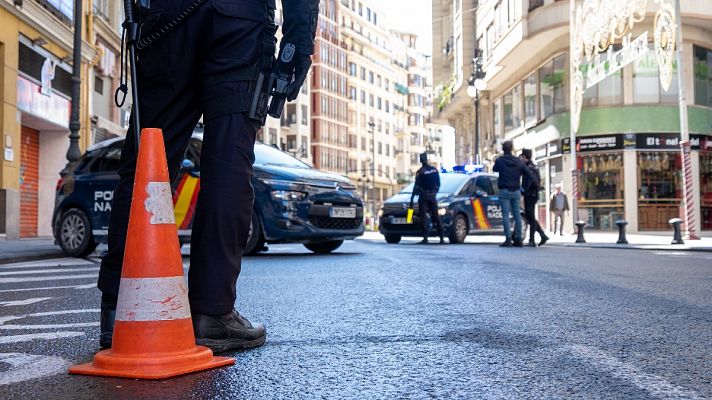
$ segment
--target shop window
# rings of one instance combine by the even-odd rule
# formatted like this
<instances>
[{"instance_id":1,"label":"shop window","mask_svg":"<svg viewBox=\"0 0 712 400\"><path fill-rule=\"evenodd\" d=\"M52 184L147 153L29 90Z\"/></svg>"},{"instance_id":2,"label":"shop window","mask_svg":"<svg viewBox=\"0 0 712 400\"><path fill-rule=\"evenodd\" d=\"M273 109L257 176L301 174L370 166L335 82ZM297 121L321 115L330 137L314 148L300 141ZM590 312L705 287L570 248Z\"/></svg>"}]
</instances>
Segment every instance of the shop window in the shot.
<instances>
[{"instance_id":1,"label":"shop window","mask_svg":"<svg viewBox=\"0 0 712 400\"><path fill-rule=\"evenodd\" d=\"M584 94L583 105L587 107L596 106L619 105L623 104L623 71L622 69L615 72L591 88L586 89ZM620 44L615 44L611 46L613 52L619 51L622 47ZM600 55L603 62L607 61L607 52ZM588 66L583 66L584 74Z\"/></svg>"},{"instance_id":2,"label":"shop window","mask_svg":"<svg viewBox=\"0 0 712 400\"><path fill-rule=\"evenodd\" d=\"M669 219L679 217L682 194L682 179L681 172L682 168L680 152L668 151L659 151L655 152L639 152L637 156L638 190L639 230L643 231L658 230L670 230Z\"/></svg>"},{"instance_id":3,"label":"shop window","mask_svg":"<svg viewBox=\"0 0 712 400\"><path fill-rule=\"evenodd\" d=\"M694 75L695 99L696 104L712 107L712 51L698 46L694 46L694 57L693 61Z\"/></svg>"},{"instance_id":4,"label":"shop window","mask_svg":"<svg viewBox=\"0 0 712 400\"><path fill-rule=\"evenodd\" d=\"M622 218L624 214L624 190L623 157L622 153L602 153L604 154L584 155L578 157L578 166L580 170L580 193L579 208L580 218L588 223L593 229L604 230L612 230L616 228L615 221Z\"/></svg>"},{"instance_id":5,"label":"shop window","mask_svg":"<svg viewBox=\"0 0 712 400\"><path fill-rule=\"evenodd\" d=\"M712 151L701 151L699 155L700 183L700 193L702 220L702 230L712 230Z\"/></svg>"}]
</instances>

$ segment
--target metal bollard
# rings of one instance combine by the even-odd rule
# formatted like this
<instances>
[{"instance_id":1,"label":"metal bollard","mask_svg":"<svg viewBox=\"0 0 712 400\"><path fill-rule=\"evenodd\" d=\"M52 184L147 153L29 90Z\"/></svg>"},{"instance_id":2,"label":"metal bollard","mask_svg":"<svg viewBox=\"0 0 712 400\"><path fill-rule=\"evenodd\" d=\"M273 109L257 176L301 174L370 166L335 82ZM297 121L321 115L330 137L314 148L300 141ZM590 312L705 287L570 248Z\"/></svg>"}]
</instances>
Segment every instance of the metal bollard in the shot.
<instances>
[{"instance_id":1,"label":"metal bollard","mask_svg":"<svg viewBox=\"0 0 712 400\"><path fill-rule=\"evenodd\" d=\"M618 244L628 244L628 242L626 236L626 227L628 223L626 220L618 220L614 223L618 226L619 230L619 237L617 243Z\"/></svg>"},{"instance_id":2,"label":"metal bollard","mask_svg":"<svg viewBox=\"0 0 712 400\"><path fill-rule=\"evenodd\" d=\"M673 225L674 233L673 239L671 243L672 244L684 244L684 242L681 235L681 231L680 226L683 221L681 218L673 218L669 220L669 224Z\"/></svg>"},{"instance_id":3,"label":"metal bollard","mask_svg":"<svg viewBox=\"0 0 712 400\"><path fill-rule=\"evenodd\" d=\"M586 222L580 220L575 223L577 227L577 238L575 243L586 243L586 241L584 238L584 228L586 224Z\"/></svg>"}]
</instances>

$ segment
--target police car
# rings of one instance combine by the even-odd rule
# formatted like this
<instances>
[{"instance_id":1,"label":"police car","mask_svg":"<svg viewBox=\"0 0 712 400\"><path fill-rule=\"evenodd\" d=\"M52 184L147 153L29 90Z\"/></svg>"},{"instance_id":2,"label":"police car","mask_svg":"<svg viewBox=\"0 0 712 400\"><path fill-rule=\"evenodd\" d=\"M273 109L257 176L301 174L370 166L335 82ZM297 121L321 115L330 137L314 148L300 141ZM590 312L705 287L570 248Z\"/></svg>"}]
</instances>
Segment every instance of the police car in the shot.
<instances>
[{"instance_id":1,"label":"police car","mask_svg":"<svg viewBox=\"0 0 712 400\"><path fill-rule=\"evenodd\" d=\"M438 212L442 220L444 233L449 239L450 243L463 243L469 234L502 234L502 213L498 200L497 175L480 172L468 173L461 167L450 173L440 173L441 187L436 197L438 202ZM407 212L415 183L411 183L400 192L385 201L383 206L379 213L379 230L388 243L399 243L402 237L409 236L422 237L421 215L418 210L417 195L414 199L414 214L411 222L407 222ZM429 236L438 235L433 223L429 223Z\"/></svg>"},{"instance_id":2,"label":"police car","mask_svg":"<svg viewBox=\"0 0 712 400\"><path fill-rule=\"evenodd\" d=\"M306 248L317 253L328 253L336 249L345 241L363 235L363 205L355 186L347 178L320 171L271 146L257 142L255 149L254 175L252 179L255 195L250 234L244 254L253 254L265 249L265 243L303 243ZM89 255L98 244L106 242L114 189L119 179L117 172L124 138L116 138L96 144L88 150L72 170L64 170L57 185L55 207L53 215L53 230L56 241L67 255L78 257ZM202 145L202 134L193 134L179 175L173 184L175 217L181 244L189 242L195 207L200 184L200 156Z\"/></svg>"}]
</instances>

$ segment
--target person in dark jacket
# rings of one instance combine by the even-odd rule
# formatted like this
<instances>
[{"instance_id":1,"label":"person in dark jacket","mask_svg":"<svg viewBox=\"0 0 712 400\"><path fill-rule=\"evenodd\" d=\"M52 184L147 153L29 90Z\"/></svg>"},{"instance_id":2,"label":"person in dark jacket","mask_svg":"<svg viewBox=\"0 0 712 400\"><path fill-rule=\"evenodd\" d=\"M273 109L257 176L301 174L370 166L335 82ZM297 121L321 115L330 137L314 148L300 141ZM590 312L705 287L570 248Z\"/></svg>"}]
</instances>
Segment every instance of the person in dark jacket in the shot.
<instances>
[{"instance_id":1,"label":"person in dark jacket","mask_svg":"<svg viewBox=\"0 0 712 400\"><path fill-rule=\"evenodd\" d=\"M440 184L438 169L428 164L428 160L427 153L421 153L420 158L422 166L417 172L413 192L411 196L410 207L413 208L413 199L415 195L419 196L418 201L419 213L423 231L423 240L419 243L428 243L428 221L427 216L430 215L430 218L436 226L440 240L440 244L444 244L444 236L441 218L438 213L438 208L436 196L439 190Z\"/></svg>"},{"instance_id":2,"label":"person in dark jacket","mask_svg":"<svg viewBox=\"0 0 712 400\"><path fill-rule=\"evenodd\" d=\"M253 324L234 309L236 298L236 282L241 270L241 257L249 235L254 193L251 183L256 134L264 122L250 113L259 73L271 73L275 67L273 61L276 48L275 0L205 1L196 6L194 0L153 0L146 15L142 15L141 40L150 40L138 53L137 78L141 126L163 129L169 176L176 177L195 126L202 117L205 129L201 166L201 182L192 231L188 293L196 344L209 346L215 352L255 347L265 343L266 329L262 324ZM135 127L132 119L121 155L119 171L120 181L114 193L108 237L108 250L100 266L98 286L102 293L100 324L100 348L111 348L136 165ZM290 64L280 59L276 64L279 70L294 77L286 89L286 101L292 101L298 96L310 68L319 11L319 0L282 0L283 18L281 49L294 55Z\"/></svg>"},{"instance_id":3,"label":"person in dark jacket","mask_svg":"<svg viewBox=\"0 0 712 400\"><path fill-rule=\"evenodd\" d=\"M523 161L512 154L513 148L513 141L505 141L502 148L504 154L496 159L494 164L493 171L499 173L498 181L497 183L500 190L499 198L501 206L505 241L499 246L504 247L523 247L522 234L522 222L520 212L521 191L520 193L522 175L526 175L533 180L532 173L526 166ZM509 217L511 212L514 220L514 235L511 234Z\"/></svg>"},{"instance_id":4,"label":"person in dark jacket","mask_svg":"<svg viewBox=\"0 0 712 400\"><path fill-rule=\"evenodd\" d=\"M520 157L532 174L532 176L524 175L522 181L522 192L524 199L525 210L524 214L526 221L529 226L529 241L528 245L536 248L535 235L538 232L541 238L539 246L545 244L549 239L535 217L535 208L539 197L540 185L541 180L538 168L532 161L532 151L529 149L523 149L520 155Z\"/></svg>"}]
</instances>

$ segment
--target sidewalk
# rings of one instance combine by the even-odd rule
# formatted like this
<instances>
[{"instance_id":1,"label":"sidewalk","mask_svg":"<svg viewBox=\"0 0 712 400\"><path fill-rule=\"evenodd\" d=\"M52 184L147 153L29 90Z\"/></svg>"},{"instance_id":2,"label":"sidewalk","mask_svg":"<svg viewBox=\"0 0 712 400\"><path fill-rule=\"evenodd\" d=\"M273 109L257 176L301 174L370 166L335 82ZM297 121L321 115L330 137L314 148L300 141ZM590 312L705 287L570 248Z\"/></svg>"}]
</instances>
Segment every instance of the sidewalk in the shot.
<instances>
[{"instance_id":1,"label":"sidewalk","mask_svg":"<svg viewBox=\"0 0 712 400\"><path fill-rule=\"evenodd\" d=\"M37 238L14 240L7 240L4 238L0 238L0 264L29 261L52 258L60 258L64 257L59 245L55 245L53 238L45 237L47 238Z\"/></svg>"},{"instance_id":2,"label":"sidewalk","mask_svg":"<svg viewBox=\"0 0 712 400\"><path fill-rule=\"evenodd\" d=\"M712 252L712 237L706 237L699 240L687 240L681 245L672 245L672 234L651 235L631 234L627 235L628 245L622 245L616 244L619 234L611 232L585 232L586 243L575 243L577 235L558 236L548 232L550 239L545 246L577 247L646 250L685 251L707 251ZM465 242L469 244L483 244L496 245L502 242L502 235L469 235ZM385 241L381 233L367 231L358 239L374 241ZM403 238L404 242L418 241L422 238ZM430 240L437 240L436 237Z\"/></svg>"}]
</instances>

